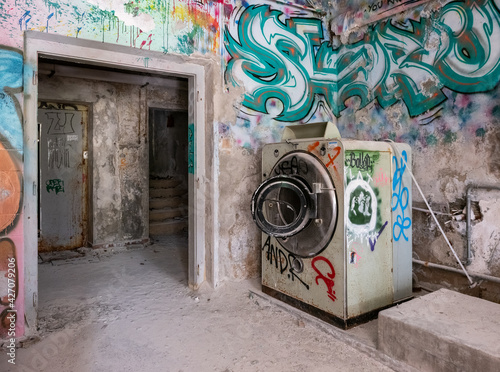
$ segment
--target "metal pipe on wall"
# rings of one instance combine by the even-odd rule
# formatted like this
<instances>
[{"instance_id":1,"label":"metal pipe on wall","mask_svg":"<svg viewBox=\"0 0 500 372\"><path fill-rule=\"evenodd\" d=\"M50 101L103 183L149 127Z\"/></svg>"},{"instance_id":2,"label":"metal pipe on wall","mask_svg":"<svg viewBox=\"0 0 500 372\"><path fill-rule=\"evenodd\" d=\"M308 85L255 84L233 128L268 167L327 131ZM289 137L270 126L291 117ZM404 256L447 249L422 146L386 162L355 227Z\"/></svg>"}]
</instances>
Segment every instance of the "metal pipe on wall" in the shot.
<instances>
[{"instance_id":1,"label":"metal pipe on wall","mask_svg":"<svg viewBox=\"0 0 500 372\"><path fill-rule=\"evenodd\" d=\"M467 240L466 259L465 265L467 266L471 264L472 260L471 249L471 194L474 189L491 190L500 190L500 186L494 185L478 185L472 184L467 186L466 193L466 236Z\"/></svg>"},{"instance_id":2,"label":"metal pipe on wall","mask_svg":"<svg viewBox=\"0 0 500 372\"><path fill-rule=\"evenodd\" d=\"M419 264L423 266L440 269L452 272L458 273L464 275L464 273L461 269L457 269L452 267L447 266L433 263L420 260L416 259L413 259L413 263ZM478 279L486 280L492 282L499 283L500 285L500 278L483 274L474 273L468 272L469 275Z\"/></svg>"}]
</instances>

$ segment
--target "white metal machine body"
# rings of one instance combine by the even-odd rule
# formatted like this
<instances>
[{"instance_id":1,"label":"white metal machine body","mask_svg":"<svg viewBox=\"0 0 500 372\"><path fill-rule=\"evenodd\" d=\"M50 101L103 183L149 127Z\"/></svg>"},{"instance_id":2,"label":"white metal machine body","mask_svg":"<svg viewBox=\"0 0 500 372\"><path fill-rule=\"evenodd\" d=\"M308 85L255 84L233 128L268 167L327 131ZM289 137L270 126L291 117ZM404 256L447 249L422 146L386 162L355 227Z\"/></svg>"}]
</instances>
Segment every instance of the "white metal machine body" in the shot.
<instances>
[{"instance_id":1,"label":"white metal machine body","mask_svg":"<svg viewBox=\"0 0 500 372\"><path fill-rule=\"evenodd\" d=\"M284 142L264 145L262 159L262 183L255 192L252 201L252 212L255 222L262 231L262 281L263 291L326 320L348 327L386 307L411 297L412 285L411 178L409 172L411 164L411 151L408 145L397 143L360 141L340 139L335 127L331 128L325 123L287 127Z\"/></svg>"}]
</instances>

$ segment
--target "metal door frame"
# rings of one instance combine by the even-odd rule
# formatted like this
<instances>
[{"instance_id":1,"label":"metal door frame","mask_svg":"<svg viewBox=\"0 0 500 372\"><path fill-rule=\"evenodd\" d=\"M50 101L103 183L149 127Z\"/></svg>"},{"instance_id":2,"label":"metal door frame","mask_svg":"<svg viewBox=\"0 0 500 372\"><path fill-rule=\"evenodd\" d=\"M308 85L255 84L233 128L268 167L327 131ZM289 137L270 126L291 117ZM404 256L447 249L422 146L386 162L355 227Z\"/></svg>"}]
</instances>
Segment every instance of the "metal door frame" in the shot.
<instances>
[{"instance_id":1,"label":"metal door frame","mask_svg":"<svg viewBox=\"0 0 500 372\"><path fill-rule=\"evenodd\" d=\"M210 280L215 287L217 283L217 228L217 204L213 201L214 194L209 200L211 214L207 216L205 207L207 200L207 180L212 178L210 173L211 165L217 163L215 152L205 145L213 131L206 131L206 74L204 65L194 63L187 58L183 61L179 56L171 56L158 52L153 52L122 46L27 30L24 34L24 203L24 266L25 314L27 322L26 335L36 333L38 284L38 254L37 229L38 213L37 202L38 160L37 139L38 135L37 122L38 88L38 60L40 56L90 65L103 66L160 74L168 76L176 75L187 78L189 87L188 119L194 128L194 168L188 176L189 200L189 226L188 281L190 287L197 288L206 280L206 231L210 230L212 234L208 243L211 260Z\"/></svg>"}]
</instances>

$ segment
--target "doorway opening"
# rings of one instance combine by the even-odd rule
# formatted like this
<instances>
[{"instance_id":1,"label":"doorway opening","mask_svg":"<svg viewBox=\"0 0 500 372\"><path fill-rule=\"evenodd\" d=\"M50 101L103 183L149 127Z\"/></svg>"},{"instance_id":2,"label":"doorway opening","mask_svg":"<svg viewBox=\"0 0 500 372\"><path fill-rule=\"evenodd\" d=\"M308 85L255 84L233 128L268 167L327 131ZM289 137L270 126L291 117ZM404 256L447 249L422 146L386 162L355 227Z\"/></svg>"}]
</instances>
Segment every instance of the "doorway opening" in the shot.
<instances>
[{"instance_id":1,"label":"doorway opening","mask_svg":"<svg viewBox=\"0 0 500 372\"><path fill-rule=\"evenodd\" d=\"M153 107L149 107L149 130L149 210L149 234L152 241L164 239L171 235L187 235L188 229L188 214L189 210L188 197L188 112Z\"/></svg>"},{"instance_id":2,"label":"doorway opening","mask_svg":"<svg viewBox=\"0 0 500 372\"><path fill-rule=\"evenodd\" d=\"M40 57L38 63L39 70L38 99L39 152L38 209L39 242L38 248L42 261L62 259L72 256L69 252L63 255L44 254L50 252L75 249L88 246L96 248L108 247L158 241L173 235L185 236L183 241L176 240L187 250L189 225L188 181L188 80L177 77L159 76L114 68L105 68ZM55 103L64 98L70 101L64 103ZM91 198L87 193L89 178ZM89 209L91 218L86 215Z\"/></svg>"},{"instance_id":3,"label":"doorway opening","mask_svg":"<svg viewBox=\"0 0 500 372\"><path fill-rule=\"evenodd\" d=\"M131 182L130 187L121 192L127 198L110 198L121 205L140 205L129 201L142 197L133 191L138 189L132 181L141 179L126 173L130 164L141 164L144 174L142 181L146 185L139 190L147 196L139 209L128 211L123 217L135 226L138 218L143 221L144 233L148 237L149 186L148 148L146 144L148 135L148 104L146 99L148 86L153 84L145 79L159 79L167 77L187 81L188 88L185 101L188 118L188 180L187 184L189 205L188 230L188 285L196 289L206 278L206 263L205 256L207 220L210 225L215 220L205 214L206 190L205 182L212 169L210 163L205 161L206 154L210 154L211 132L206 133L205 90L205 68L201 65L185 61L161 53L133 50L127 47L34 32L25 32L25 65L24 108L25 126L24 189L34 191L25 194L25 211L23 215L24 233L25 294L24 311L28 327L26 334L36 333L38 297L38 193L45 185L39 185L38 147L36 141L38 137L39 79L39 58L54 60L61 64L74 64L78 67L93 70L85 72L85 77L94 76L97 69L100 77L110 75L110 70L118 74L127 74L127 82L138 79L143 81L137 85L139 100L137 104L143 108L138 127L131 128L126 120L120 122L119 131L101 137L95 130L108 127L96 125L95 105L103 105L103 114L106 110L102 95L108 94L106 88L94 103L81 97L73 99L92 108L89 132L89 156L88 167L89 179L88 240L93 247L101 235L97 232L108 227L96 222L98 212L115 212L113 208L97 208L103 196L96 192L96 168L101 167L125 172L123 177ZM113 147L120 136L134 134L136 142L130 141L116 147L112 155L101 157L96 148L96 138ZM102 177L100 181L108 182L101 190L112 191L121 184L109 182L110 178ZM49 181L49 188L53 193L59 184ZM122 230L124 239L133 238L125 236L128 229ZM102 219L111 223L119 218ZM138 216L138 210L146 210L145 214ZM114 120L111 116L102 115L108 120ZM130 102L126 109L133 106ZM140 159L142 149L144 157Z\"/></svg>"}]
</instances>

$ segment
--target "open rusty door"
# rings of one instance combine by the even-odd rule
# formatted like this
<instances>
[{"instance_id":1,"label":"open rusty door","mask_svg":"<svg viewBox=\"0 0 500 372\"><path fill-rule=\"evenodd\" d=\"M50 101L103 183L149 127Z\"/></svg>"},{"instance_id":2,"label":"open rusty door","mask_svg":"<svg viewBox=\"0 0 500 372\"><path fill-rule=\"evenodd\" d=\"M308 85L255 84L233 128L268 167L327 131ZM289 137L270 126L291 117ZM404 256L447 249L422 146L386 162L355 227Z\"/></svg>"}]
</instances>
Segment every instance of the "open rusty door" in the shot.
<instances>
[{"instance_id":1,"label":"open rusty door","mask_svg":"<svg viewBox=\"0 0 500 372\"><path fill-rule=\"evenodd\" d=\"M88 107L83 105L40 102L38 112L39 134L39 178L39 252L72 249L85 246L87 241L87 181L88 177L87 160L88 155L87 142Z\"/></svg>"}]
</instances>

